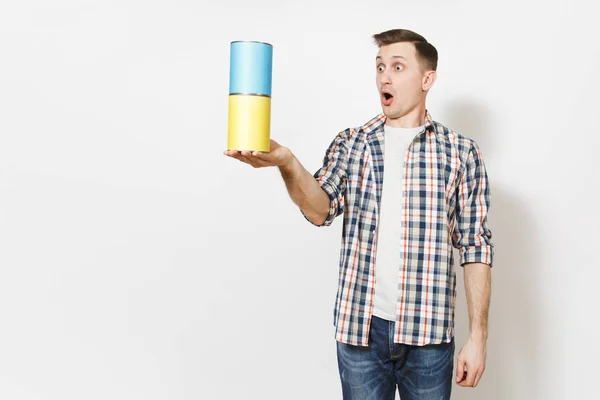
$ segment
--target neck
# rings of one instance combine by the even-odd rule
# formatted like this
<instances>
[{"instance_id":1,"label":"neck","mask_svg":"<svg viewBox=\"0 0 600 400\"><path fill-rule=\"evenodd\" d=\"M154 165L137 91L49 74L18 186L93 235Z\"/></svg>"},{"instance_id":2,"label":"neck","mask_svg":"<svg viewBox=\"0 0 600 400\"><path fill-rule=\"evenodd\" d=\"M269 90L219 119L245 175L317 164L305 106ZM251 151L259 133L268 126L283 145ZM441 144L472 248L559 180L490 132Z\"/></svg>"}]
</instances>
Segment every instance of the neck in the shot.
<instances>
[{"instance_id":1,"label":"neck","mask_svg":"<svg viewBox=\"0 0 600 400\"><path fill-rule=\"evenodd\" d=\"M406 114L399 117L393 118L387 117L385 124L391 127L406 128L412 128L422 126L425 120L426 116L426 109L424 104L422 104L417 106L411 110Z\"/></svg>"}]
</instances>

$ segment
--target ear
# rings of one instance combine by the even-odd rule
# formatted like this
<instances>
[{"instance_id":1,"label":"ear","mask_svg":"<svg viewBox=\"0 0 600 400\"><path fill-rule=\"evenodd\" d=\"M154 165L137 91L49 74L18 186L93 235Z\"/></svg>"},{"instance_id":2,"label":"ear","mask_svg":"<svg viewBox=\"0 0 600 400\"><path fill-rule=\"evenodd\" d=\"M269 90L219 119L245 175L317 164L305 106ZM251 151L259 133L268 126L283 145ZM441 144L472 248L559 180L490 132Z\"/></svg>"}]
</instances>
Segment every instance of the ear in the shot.
<instances>
[{"instance_id":1,"label":"ear","mask_svg":"<svg viewBox=\"0 0 600 400\"><path fill-rule=\"evenodd\" d=\"M422 84L422 89L423 91L427 91L432 87L436 80L437 76L437 75L436 71L430 70L425 72L423 77Z\"/></svg>"}]
</instances>

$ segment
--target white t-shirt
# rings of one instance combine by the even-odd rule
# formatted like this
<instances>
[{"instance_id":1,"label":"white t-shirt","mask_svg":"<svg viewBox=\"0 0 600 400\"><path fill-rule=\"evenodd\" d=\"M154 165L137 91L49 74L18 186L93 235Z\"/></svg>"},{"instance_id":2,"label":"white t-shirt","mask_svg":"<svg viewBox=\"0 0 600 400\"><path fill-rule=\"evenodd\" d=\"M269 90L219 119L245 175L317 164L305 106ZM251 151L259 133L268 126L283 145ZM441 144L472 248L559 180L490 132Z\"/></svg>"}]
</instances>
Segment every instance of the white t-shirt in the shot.
<instances>
[{"instance_id":1,"label":"white t-shirt","mask_svg":"<svg viewBox=\"0 0 600 400\"><path fill-rule=\"evenodd\" d=\"M413 139L423 130L424 126L412 128L397 128L384 125L384 160L382 193L376 237L377 243L377 251L375 261L375 285L373 314L383 319L395 321L396 311L399 292L399 272L401 264L401 227L403 204L403 194L404 163L408 148Z\"/></svg>"}]
</instances>

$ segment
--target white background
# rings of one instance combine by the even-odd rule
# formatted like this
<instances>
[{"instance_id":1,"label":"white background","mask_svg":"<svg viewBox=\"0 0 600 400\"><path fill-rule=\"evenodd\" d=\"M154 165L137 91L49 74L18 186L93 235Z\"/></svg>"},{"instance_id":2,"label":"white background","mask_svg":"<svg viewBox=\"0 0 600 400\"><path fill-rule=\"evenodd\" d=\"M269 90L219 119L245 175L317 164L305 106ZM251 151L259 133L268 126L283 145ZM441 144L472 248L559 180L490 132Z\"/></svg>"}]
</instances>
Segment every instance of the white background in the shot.
<instances>
[{"instance_id":1,"label":"white background","mask_svg":"<svg viewBox=\"0 0 600 400\"><path fill-rule=\"evenodd\" d=\"M433 118L479 142L492 184L492 208L489 219L496 247L487 370L478 389L454 388L453 399L572 399L596 396L599 350L598 170L599 131L598 106L600 55L596 14L587 1L449 1L411 2L241 1L52 1L2 1L0 12L0 400L139 399L341 399L332 322L342 218L329 228L317 228L307 223L290 200L277 169L255 169L221 154L226 149L229 46L231 40L261 40L274 44L272 138L291 148L309 171L318 169L326 148L338 131L364 123L380 111L375 85L374 45L370 35L391 28L408 28L423 34L439 51L438 79L427 100ZM457 352L468 336L462 269L458 268Z\"/></svg>"}]
</instances>

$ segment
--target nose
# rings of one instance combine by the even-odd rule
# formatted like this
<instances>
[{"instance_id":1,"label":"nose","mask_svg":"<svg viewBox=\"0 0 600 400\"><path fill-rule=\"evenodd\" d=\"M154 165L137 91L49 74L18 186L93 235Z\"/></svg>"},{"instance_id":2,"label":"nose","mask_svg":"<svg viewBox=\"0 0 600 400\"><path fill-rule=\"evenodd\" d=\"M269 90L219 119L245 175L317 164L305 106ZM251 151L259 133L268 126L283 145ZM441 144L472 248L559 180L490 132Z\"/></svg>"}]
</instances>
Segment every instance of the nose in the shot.
<instances>
[{"instance_id":1,"label":"nose","mask_svg":"<svg viewBox=\"0 0 600 400\"><path fill-rule=\"evenodd\" d=\"M391 83L391 81L390 76L387 71L384 71L378 74L378 80L381 87L392 84Z\"/></svg>"}]
</instances>

